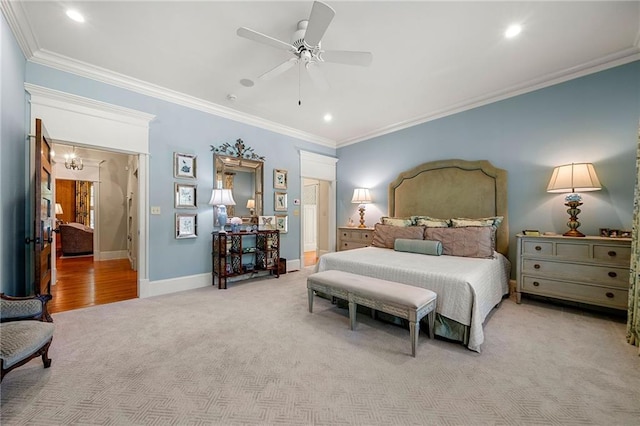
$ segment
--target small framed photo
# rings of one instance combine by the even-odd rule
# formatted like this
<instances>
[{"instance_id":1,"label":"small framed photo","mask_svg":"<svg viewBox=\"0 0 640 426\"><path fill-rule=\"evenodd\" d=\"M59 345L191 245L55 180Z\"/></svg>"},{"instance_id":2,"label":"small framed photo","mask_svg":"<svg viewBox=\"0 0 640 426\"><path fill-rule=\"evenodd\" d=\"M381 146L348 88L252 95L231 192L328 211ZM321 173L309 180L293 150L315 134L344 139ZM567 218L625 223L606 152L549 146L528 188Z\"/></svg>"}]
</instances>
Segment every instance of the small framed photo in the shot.
<instances>
[{"instance_id":1,"label":"small framed photo","mask_svg":"<svg viewBox=\"0 0 640 426\"><path fill-rule=\"evenodd\" d=\"M196 157L195 155L179 153L174 153L174 177L179 178L183 178L196 179Z\"/></svg>"},{"instance_id":2,"label":"small framed photo","mask_svg":"<svg viewBox=\"0 0 640 426\"><path fill-rule=\"evenodd\" d=\"M287 211L287 194L282 192L275 192L274 195L274 210L277 211Z\"/></svg>"},{"instance_id":3,"label":"small framed photo","mask_svg":"<svg viewBox=\"0 0 640 426\"><path fill-rule=\"evenodd\" d=\"M287 172L286 170L278 169L274 169L274 188L277 189L287 189Z\"/></svg>"},{"instance_id":4,"label":"small framed photo","mask_svg":"<svg viewBox=\"0 0 640 426\"><path fill-rule=\"evenodd\" d=\"M193 238L197 238L197 214L190 214L176 213L175 234L175 239Z\"/></svg>"},{"instance_id":5,"label":"small framed photo","mask_svg":"<svg viewBox=\"0 0 640 426\"><path fill-rule=\"evenodd\" d=\"M276 230L280 230L280 233L287 233L288 231L288 215L275 215L276 226Z\"/></svg>"},{"instance_id":6,"label":"small framed photo","mask_svg":"<svg viewBox=\"0 0 640 426\"><path fill-rule=\"evenodd\" d=\"M622 238L631 238L632 236L632 232L628 230L621 230L619 236Z\"/></svg>"},{"instance_id":7,"label":"small framed photo","mask_svg":"<svg viewBox=\"0 0 640 426\"><path fill-rule=\"evenodd\" d=\"M176 208L197 208L197 185L175 183L175 191L174 195Z\"/></svg>"},{"instance_id":8,"label":"small framed photo","mask_svg":"<svg viewBox=\"0 0 640 426\"><path fill-rule=\"evenodd\" d=\"M276 220L275 216L259 216L258 229L261 230L275 230L276 228Z\"/></svg>"},{"instance_id":9,"label":"small framed photo","mask_svg":"<svg viewBox=\"0 0 640 426\"><path fill-rule=\"evenodd\" d=\"M620 231L616 229L609 229L609 237L612 238L616 238L620 237Z\"/></svg>"},{"instance_id":10,"label":"small framed photo","mask_svg":"<svg viewBox=\"0 0 640 426\"><path fill-rule=\"evenodd\" d=\"M602 237L609 237L609 233L610 229L608 228L600 228L599 231L599 235Z\"/></svg>"}]
</instances>

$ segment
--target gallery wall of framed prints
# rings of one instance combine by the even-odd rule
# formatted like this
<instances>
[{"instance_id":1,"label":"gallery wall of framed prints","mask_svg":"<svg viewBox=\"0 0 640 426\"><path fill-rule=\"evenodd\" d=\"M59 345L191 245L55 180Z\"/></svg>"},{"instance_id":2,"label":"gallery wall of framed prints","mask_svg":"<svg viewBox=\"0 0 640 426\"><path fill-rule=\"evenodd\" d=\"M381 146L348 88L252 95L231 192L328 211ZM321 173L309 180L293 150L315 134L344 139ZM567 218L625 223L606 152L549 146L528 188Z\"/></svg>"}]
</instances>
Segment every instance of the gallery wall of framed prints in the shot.
<instances>
[{"instance_id":1,"label":"gallery wall of framed prints","mask_svg":"<svg viewBox=\"0 0 640 426\"><path fill-rule=\"evenodd\" d=\"M174 182L174 208L179 209L197 209L197 186L196 182L197 160L197 155L174 152L173 159L173 170L174 178L186 180L181 182ZM189 213L175 212L175 239L197 238L197 213Z\"/></svg>"}]
</instances>

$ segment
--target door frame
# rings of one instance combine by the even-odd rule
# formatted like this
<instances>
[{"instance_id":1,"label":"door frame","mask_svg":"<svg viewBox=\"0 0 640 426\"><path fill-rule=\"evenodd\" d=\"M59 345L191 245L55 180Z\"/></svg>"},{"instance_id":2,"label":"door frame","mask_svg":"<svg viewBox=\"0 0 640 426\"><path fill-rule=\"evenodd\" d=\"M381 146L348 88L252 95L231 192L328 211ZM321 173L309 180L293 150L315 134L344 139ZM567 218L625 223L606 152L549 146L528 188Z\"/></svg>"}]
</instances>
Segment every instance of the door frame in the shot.
<instances>
[{"instance_id":1,"label":"door frame","mask_svg":"<svg viewBox=\"0 0 640 426\"><path fill-rule=\"evenodd\" d=\"M300 151L300 188L304 188L304 179L306 178L319 180L328 182L329 191L327 211L328 211L328 243L329 251L335 251L337 230L336 225L336 168L337 158L301 150ZM303 236L304 216L304 209L301 209L300 232L300 258L304 260L304 240Z\"/></svg>"},{"instance_id":2,"label":"door frame","mask_svg":"<svg viewBox=\"0 0 640 426\"><path fill-rule=\"evenodd\" d=\"M149 201L148 189L149 185L149 123L156 117L154 115L31 84L24 83L25 90L30 94L30 118L31 134L35 134L35 119L40 118L45 124L53 142L118 152L138 156L138 221L139 225L138 264L138 298L141 293L141 287L149 284L149 255L148 250L149 226L146 214ZM31 177L36 170L32 163L30 169Z\"/></svg>"}]
</instances>

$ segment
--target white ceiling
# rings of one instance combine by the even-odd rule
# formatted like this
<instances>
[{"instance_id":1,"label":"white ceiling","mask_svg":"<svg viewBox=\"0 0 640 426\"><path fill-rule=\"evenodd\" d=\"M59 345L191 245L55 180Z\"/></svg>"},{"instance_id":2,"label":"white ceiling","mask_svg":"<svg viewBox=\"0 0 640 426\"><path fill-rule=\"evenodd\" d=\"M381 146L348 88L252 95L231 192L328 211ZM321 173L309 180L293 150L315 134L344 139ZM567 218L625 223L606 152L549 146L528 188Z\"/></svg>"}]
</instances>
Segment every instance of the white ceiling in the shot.
<instances>
[{"instance_id":1,"label":"white ceiling","mask_svg":"<svg viewBox=\"0 0 640 426\"><path fill-rule=\"evenodd\" d=\"M239 83L244 77L256 81L257 77L288 58L289 53L236 36L237 27L245 26L288 43L298 21L309 17L313 1L194 1L1 1L2 10L29 60L75 73L330 146L340 146L579 76L640 59L640 2L587 1L526 2L326 1L337 12L321 43L325 50L357 50L373 52L373 65L364 67L325 63L321 67L331 89L323 92L314 87L305 73L294 68L270 81L259 81L250 89ZM503 38L506 27L514 22L523 25L523 32L514 39ZM87 20L82 25L65 17L66 8L76 8ZM335 117L331 123L323 122L325 112ZM235 102L227 99L229 93L237 96Z\"/></svg>"}]
</instances>

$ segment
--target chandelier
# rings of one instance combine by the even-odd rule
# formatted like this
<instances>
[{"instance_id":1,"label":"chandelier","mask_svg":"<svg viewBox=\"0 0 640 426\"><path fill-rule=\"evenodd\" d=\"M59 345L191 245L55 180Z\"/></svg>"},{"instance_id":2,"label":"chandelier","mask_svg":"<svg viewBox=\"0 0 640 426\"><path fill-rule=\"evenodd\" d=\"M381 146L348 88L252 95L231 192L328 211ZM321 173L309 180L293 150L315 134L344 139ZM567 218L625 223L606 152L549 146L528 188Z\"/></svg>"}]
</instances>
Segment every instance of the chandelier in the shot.
<instances>
[{"instance_id":1,"label":"chandelier","mask_svg":"<svg viewBox=\"0 0 640 426\"><path fill-rule=\"evenodd\" d=\"M75 152L75 148L74 146L73 151L71 154L65 154L65 166L67 169L76 170L83 170L83 164L82 159L76 156Z\"/></svg>"}]
</instances>

